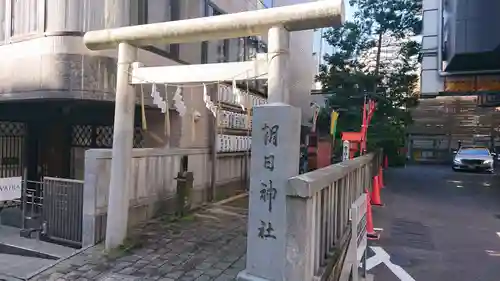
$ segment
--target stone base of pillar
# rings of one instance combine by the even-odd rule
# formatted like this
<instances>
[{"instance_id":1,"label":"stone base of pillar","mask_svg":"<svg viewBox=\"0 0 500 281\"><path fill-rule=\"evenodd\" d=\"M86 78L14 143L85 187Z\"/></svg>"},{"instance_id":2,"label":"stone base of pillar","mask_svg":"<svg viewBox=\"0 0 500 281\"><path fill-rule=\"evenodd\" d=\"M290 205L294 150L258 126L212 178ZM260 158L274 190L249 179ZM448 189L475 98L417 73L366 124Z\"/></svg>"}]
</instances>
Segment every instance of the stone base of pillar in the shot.
<instances>
[{"instance_id":1,"label":"stone base of pillar","mask_svg":"<svg viewBox=\"0 0 500 281\"><path fill-rule=\"evenodd\" d=\"M272 281L268 279L266 279L249 274L246 270L242 270L237 276L236 280L239 281Z\"/></svg>"}]
</instances>

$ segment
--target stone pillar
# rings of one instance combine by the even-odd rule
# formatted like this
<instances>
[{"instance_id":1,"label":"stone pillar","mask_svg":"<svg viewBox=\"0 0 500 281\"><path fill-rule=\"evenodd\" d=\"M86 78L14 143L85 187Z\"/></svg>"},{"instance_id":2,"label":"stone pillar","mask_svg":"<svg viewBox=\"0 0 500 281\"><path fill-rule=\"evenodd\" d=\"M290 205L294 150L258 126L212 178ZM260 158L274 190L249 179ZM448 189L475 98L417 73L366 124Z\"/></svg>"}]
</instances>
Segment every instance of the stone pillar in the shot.
<instances>
[{"instance_id":1,"label":"stone pillar","mask_svg":"<svg viewBox=\"0 0 500 281\"><path fill-rule=\"evenodd\" d=\"M249 198L249 208L247 240L247 260L246 269L239 274L237 280L244 281L264 281L268 280L279 281L285 281L287 220L286 207L286 190L288 186L288 179L298 174L298 166L300 155L300 110L287 104L279 103L272 103L266 105L255 107L253 117L251 170Z\"/></svg>"},{"instance_id":2,"label":"stone pillar","mask_svg":"<svg viewBox=\"0 0 500 281\"><path fill-rule=\"evenodd\" d=\"M281 102L288 104L290 99L289 94L289 79L290 73L289 64L290 56L289 52L290 48L290 32L283 27L272 27L268 33L268 99L268 103Z\"/></svg>"},{"instance_id":3,"label":"stone pillar","mask_svg":"<svg viewBox=\"0 0 500 281\"><path fill-rule=\"evenodd\" d=\"M129 179L132 156L134 129L135 97L135 88L129 84L129 69L131 64L136 61L137 48L126 43L120 43L118 49L117 80L115 110L113 140L111 170L109 190L108 209L105 246L108 250L121 245L126 237L128 224L129 200L129 192L130 184Z\"/></svg>"}]
</instances>

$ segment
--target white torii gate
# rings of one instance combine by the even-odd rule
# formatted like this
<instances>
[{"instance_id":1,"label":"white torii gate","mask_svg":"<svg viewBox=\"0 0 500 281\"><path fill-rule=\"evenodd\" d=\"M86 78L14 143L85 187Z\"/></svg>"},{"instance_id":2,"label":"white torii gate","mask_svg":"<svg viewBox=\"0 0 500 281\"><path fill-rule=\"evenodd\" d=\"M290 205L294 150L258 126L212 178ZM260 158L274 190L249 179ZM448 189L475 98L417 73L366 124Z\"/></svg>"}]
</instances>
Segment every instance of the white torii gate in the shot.
<instances>
[{"instance_id":1,"label":"white torii gate","mask_svg":"<svg viewBox=\"0 0 500 281\"><path fill-rule=\"evenodd\" d=\"M289 32L342 25L344 13L343 0L327 0L281 7L207 17L86 32L84 42L89 50L104 50L118 47L118 59L114 127L106 238L105 244L107 249L115 248L124 242L127 230L129 202L128 187L128 177L132 155L134 109L135 105L135 95L133 84L146 83L133 78L139 77L150 83L173 84L193 82L223 81L237 73L252 72L235 78L240 80L261 75L268 80L269 103L288 103L288 88ZM195 42L260 35L268 31L268 56L259 55L255 61L246 62L157 67L141 67L136 64L137 47L159 43L169 44Z\"/></svg>"}]
</instances>

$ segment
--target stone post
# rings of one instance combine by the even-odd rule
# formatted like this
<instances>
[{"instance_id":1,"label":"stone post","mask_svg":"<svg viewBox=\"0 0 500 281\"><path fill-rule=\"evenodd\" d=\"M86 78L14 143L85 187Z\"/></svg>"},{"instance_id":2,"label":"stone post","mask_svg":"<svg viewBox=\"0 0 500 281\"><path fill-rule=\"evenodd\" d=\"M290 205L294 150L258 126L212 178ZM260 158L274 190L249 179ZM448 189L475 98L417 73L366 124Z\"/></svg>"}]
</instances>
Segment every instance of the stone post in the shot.
<instances>
[{"instance_id":1,"label":"stone post","mask_svg":"<svg viewBox=\"0 0 500 281\"><path fill-rule=\"evenodd\" d=\"M129 179L133 145L134 127L135 97L135 90L133 86L129 85L129 77L130 65L136 60L137 48L126 43L120 43L118 49L118 60L115 111L112 154L108 210L105 246L107 250L120 246L124 241L127 235L129 202L129 192L130 184Z\"/></svg>"},{"instance_id":2,"label":"stone post","mask_svg":"<svg viewBox=\"0 0 500 281\"><path fill-rule=\"evenodd\" d=\"M271 103L271 104L255 107L252 134L252 147L248 226L247 235L247 260L246 269L239 274L237 280L244 281L285 281L286 271L287 252L286 245L287 233L286 190L289 178L298 175L298 166L300 155L300 129L301 119L300 110L292 106L281 103Z\"/></svg>"}]
</instances>

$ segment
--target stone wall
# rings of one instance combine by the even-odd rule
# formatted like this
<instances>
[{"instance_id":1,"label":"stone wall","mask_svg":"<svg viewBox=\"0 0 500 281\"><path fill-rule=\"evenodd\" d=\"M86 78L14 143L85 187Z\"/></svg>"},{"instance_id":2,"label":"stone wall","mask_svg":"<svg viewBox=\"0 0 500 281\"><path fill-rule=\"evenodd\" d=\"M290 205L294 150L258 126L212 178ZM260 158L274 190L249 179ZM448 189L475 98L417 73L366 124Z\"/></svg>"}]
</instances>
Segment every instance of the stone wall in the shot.
<instances>
[{"instance_id":1,"label":"stone wall","mask_svg":"<svg viewBox=\"0 0 500 281\"><path fill-rule=\"evenodd\" d=\"M172 212L175 208L176 182L175 178L180 170L181 157L188 156L188 170L194 173L193 189L191 193L192 207L196 207L206 202L210 191L212 170L211 156L208 149L134 149L128 189L130 201L129 212L129 227L133 226L146 221L160 214ZM106 218L109 195L109 186L111 167L111 149L92 149L85 152L85 164L83 222L83 245L95 244L105 238ZM236 193L246 187L245 158L243 154L229 154L217 157L216 188L217 197L224 196L229 196Z\"/></svg>"}]
</instances>

